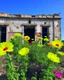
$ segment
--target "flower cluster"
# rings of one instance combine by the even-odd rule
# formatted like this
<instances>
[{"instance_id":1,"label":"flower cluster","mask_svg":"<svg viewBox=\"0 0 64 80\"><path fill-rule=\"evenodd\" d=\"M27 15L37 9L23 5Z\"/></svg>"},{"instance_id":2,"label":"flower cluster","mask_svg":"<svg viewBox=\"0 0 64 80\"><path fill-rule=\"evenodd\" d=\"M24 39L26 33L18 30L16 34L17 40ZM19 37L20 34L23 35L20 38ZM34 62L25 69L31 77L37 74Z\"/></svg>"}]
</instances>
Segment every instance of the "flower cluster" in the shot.
<instances>
[{"instance_id":1,"label":"flower cluster","mask_svg":"<svg viewBox=\"0 0 64 80\"><path fill-rule=\"evenodd\" d=\"M55 40L50 42L48 38L47 37L46 35L43 39L41 36L40 38L41 34L36 34L37 38L38 37L36 41L35 40L30 38L31 37L27 35L23 38L21 34L17 33L12 37L11 36L11 40L7 42L4 42L0 43L0 56L2 56L7 55L6 62L7 66L6 64L7 68L6 66L8 72L6 73L8 74L7 76L13 79L10 80L26 80L26 76L25 76L28 70L28 68L33 67L38 69L32 70L35 71L34 74L34 76L40 74L39 78L37 79L44 80L51 80L49 79L53 80L53 78L55 73L55 77L57 78L61 78L62 77L62 73L61 73L57 70L55 70L54 69L56 69L57 65L56 67L57 64L58 66L61 61L61 57L63 57L64 56L64 52L59 51L59 49L63 46L64 46L63 42L60 40ZM44 41L44 44L41 44L40 41ZM10 76L11 72L13 72L15 73L12 73L12 76ZM24 40L24 43L22 43L22 40ZM16 75L19 75L17 76L16 77L15 79L15 74ZM53 71L54 70L54 73L53 75L52 69ZM42 70L43 68L44 66L44 70ZM19 77L20 75L20 79L18 79ZM32 76L31 78L28 80L31 80ZM33 41L28 41L31 40ZM37 66L38 64L38 68ZM34 64L36 65L33 65Z\"/></svg>"},{"instance_id":2,"label":"flower cluster","mask_svg":"<svg viewBox=\"0 0 64 80\"><path fill-rule=\"evenodd\" d=\"M6 52L13 52L13 44L10 42L4 42L0 44L0 56L2 56L6 54ZM24 55L28 54L29 53L29 49L25 47L21 49L21 51L20 49L18 53L23 56Z\"/></svg>"},{"instance_id":3,"label":"flower cluster","mask_svg":"<svg viewBox=\"0 0 64 80\"><path fill-rule=\"evenodd\" d=\"M63 74L62 76L62 72L61 74L58 70L54 70L55 77L58 78L62 78Z\"/></svg>"},{"instance_id":4,"label":"flower cluster","mask_svg":"<svg viewBox=\"0 0 64 80\"><path fill-rule=\"evenodd\" d=\"M47 56L51 61L55 62L60 63L60 58L57 56L58 54L62 56L64 55L64 53L60 51L59 51L55 53L50 52L49 51ZM60 49L63 45L62 41L59 40L55 40L47 44L49 46L56 47L54 48Z\"/></svg>"}]
</instances>

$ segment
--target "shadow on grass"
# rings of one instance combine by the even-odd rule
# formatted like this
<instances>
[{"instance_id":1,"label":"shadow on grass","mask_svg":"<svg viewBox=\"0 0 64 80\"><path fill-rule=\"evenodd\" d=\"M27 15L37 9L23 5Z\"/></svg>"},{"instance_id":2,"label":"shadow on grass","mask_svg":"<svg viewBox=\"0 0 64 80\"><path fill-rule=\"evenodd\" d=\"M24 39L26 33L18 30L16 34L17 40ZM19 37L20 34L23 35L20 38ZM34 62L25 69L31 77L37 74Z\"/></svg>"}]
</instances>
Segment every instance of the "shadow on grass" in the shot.
<instances>
[{"instance_id":1,"label":"shadow on grass","mask_svg":"<svg viewBox=\"0 0 64 80\"><path fill-rule=\"evenodd\" d=\"M0 80L8 80L6 76L7 75L1 75L0 78Z\"/></svg>"}]
</instances>

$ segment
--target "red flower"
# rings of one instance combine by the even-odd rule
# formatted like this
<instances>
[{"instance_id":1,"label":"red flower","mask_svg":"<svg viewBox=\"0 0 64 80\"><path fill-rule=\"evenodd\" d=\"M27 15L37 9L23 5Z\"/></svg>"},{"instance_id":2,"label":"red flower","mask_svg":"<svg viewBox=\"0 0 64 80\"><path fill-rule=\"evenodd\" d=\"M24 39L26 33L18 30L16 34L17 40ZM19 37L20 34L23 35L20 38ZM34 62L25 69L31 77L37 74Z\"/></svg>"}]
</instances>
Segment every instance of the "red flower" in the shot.
<instances>
[{"instance_id":1,"label":"red flower","mask_svg":"<svg viewBox=\"0 0 64 80\"><path fill-rule=\"evenodd\" d=\"M32 42L29 42L29 44L32 44Z\"/></svg>"},{"instance_id":2,"label":"red flower","mask_svg":"<svg viewBox=\"0 0 64 80\"><path fill-rule=\"evenodd\" d=\"M36 42L32 41L27 43L31 44L30 45L35 43Z\"/></svg>"},{"instance_id":3,"label":"red flower","mask_svg":"<svg viewBox=\"0 0 64 80\"><path fill-rule=\"evenodd\" d=\"M54 70L54 73L57 73L58 71L59 70Z\"/></svg>"},{"instance_id":4,"label":"red flower","mask_svg":"<svg viewBox=\"0 0 64 80\"><path fill-rule=\"evenodd\" d=\"M5 59L2 59L2 62L5 63Z\"/></svg>"}]
</instances>

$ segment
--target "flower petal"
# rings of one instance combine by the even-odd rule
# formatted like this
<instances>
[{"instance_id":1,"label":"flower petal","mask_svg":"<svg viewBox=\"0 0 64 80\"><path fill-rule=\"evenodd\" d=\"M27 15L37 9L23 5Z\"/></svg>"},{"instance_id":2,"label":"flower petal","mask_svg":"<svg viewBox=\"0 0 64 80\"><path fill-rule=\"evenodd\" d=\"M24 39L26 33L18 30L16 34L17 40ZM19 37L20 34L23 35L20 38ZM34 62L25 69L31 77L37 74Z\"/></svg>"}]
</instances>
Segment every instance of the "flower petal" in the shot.
<instances>
[{"instance_id":1,"label":"flower petal","mask_svg":"<svg viewBox=\"0 0 64 80\"><path fill-rule=\"evenodd\" d=\"M29 53L29 48L24 47L23 49L22 47L21 51L20 49L18 53L22 56L23 56Z\"/></svg>"}]
</instances>

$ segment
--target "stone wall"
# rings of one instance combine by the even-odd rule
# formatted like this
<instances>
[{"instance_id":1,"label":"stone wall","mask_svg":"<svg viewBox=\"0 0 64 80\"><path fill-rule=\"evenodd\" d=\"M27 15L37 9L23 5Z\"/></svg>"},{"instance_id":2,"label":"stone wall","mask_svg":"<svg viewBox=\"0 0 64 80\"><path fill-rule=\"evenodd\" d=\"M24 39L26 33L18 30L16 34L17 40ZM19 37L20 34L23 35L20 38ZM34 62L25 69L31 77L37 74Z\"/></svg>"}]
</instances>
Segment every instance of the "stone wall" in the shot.
<instances>
[{"instance_id":1,"label":"stone wall","mask_svg":"<svg viewBox=\"0 0 64 80\"><path fill-rule=\"evenodd\" d=\"M60 28L61 24L60 26L60 20L55 20L54 23L54 39L61 39L61 26Z\"/></svg>"}]
</instances>

